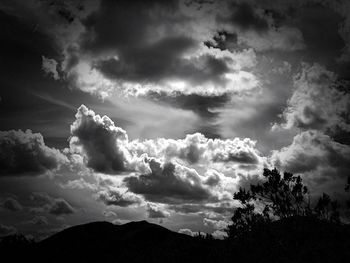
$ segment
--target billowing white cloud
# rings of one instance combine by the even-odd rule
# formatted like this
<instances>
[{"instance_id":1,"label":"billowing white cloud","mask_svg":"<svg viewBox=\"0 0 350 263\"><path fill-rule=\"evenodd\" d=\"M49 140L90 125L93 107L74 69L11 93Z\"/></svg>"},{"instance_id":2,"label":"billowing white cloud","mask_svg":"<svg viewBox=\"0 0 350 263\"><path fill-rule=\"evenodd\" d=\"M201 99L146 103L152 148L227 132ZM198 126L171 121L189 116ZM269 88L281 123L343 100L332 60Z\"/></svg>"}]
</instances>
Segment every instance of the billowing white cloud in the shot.
<instances>
[{"instance_id":1,"label":"billowing white cloud","mask_svg":"<svg viewBox=\"0 0 350 263\"><path fill-rule=\"evenodd\" d=\"M109 186L94 186L84 180L80 183L76 181L69 181L61 186L81 189L86 187L96 192L96 198L108 205L126 206L143 203L137 195L141 195L148 201L168 204L214 202L231 199L230 192L234 191L241 183L245 183L251 176L259 174L265 162L265 158L261 156L255 146L255 142L247 138L243 139L236 138L223 140L219 139L209 139L199 133L187 135L185 139L167 139L161 138L153 140L129 140L127 134L123 129L118 127L106 116L101 117L82 105L78 110L75 122L71 125L72 136L70 140L70 148L65 151L70 157L83 156L83 163L97 172L114 175L119 175L118 182L113 183Z\"/></svg>"}]
</instances>

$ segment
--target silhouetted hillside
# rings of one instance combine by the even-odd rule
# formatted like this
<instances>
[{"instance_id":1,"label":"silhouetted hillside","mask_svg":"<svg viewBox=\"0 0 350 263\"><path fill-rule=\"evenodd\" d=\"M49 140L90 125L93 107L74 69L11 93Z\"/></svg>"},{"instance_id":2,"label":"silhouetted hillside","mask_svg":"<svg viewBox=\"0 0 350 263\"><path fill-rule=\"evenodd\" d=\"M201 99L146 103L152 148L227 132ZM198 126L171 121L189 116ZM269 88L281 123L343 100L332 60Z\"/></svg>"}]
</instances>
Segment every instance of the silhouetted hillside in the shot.
<instances>
[{"instance_id":1,"label":"silhouetted hillside","mask_svg":"<svg viewBox=\"0 0 350 263\"><path fill-rule=\"evenodd\" d=\"M143 221L129 223L122 225L116 225L106 222L98 222L75 226L64 230L38 243L27 242L20 238L20 246L14 242L0 243L1 254L10 258L9 262L140 262L258 262L347 262L350 258L350 226L335 224L313 218L295 217L270 223L257 230L237 239L224 241L216 240L209 240L189 236L171 231L163 227Z\"/></svg>"},{"instance_id":2,"label":"silhouetted hillside","mask_svg":"<svg viewBox=\"0 0 350 263\"><path fill-rule=\"evenodd\" d=\"M174 232L158 225L149 223L145 221L132 222L122 225L116 225L106 222L96 222L72 227L64 230L40 242L33 245L24 252L28 255L14 253L13 256L34 260L33 262L141 262L209 262L208 257L222 252L216 247L221 241L200 240L197 238Z\"/></svg>"}]
</instances>

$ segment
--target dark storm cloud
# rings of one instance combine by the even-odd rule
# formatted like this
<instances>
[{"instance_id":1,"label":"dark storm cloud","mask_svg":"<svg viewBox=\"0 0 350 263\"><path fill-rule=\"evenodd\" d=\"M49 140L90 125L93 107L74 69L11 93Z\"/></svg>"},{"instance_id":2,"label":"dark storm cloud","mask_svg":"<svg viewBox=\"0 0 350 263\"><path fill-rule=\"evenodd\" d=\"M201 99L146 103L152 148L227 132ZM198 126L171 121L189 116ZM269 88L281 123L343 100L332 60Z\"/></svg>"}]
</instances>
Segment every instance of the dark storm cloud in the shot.
<instances>
[{"instance_id":1,"label":"dark storm cloud","mask_svg":"<svg viewBox=\"0 0 350 263\"><path fill-rule=\"evenodd\" d=\"M248 46L238 43L238 37L237 33L223 31L219 31L211 39L204 42L205 45L210 48L210 47L217 48L221 50L243 50L244 48L248 48Z\"/></svg>"},{"instance_id":2,"label":"dark storm cloud","mask_svg":"<svg viewBox=\"0 0 350 263\"><path fill-rule=\"evenodd\" d=\"M210 55L203 55L193 58L183 58L184 54L198 49L200 43L186 34L178 32L180 27L188 19L179 12L178 3L161 2L144 4L140 1L136 4L125 1L114 2L108 1L102 1L99 9L89 16L84 22L86 30L82 37L81 48L86 52L101 54L108 54L107 59L98 59L93 63L94 68L98 69L108 78L121 81L129 81L139 83L158 83L166 79L179 79L198 84L208 81L218 82L222 81L223 74L229 71L224 59L219 59ZM167 31L155 37L153 30Z\"/></svg>"},{"instance_id":3,"label":"dark storm cloud","mask_svg":"<svg viewBox=\"0 0 350 263\"><path fill-rule=\"evenodd\" d=\"M53 36L56 31L51 27L60 25L59 21L52 19L47 22L45 17L50 15L57 10L48 4L49 10L39 11L35 7L40 8L46 1L34 1L2 1L0 7L0 22L2 29L0 36L1 47L0 52L0 70L2 74L0 81L0 94L1 130L24 129L39 131L45 138L45 144L59 148L67 147L67 138L69 134L68 126L72 118L72 108L76 109L83 102L100 105L104 104L99 99L77 89L70 89L67 80L63 78L57 81L47 75L43 69L43 56L52 62L57 61L57 77L62 77L59 66L62 56L60 33Z\"/></svg>"},{"instance_id":4,"label":"dark storm cloud","mask_svg":"<svg viewBox=\"0 0 350 263\"><path fill-rule=\"evenodd\" d=\"M93 53L101 53L118 50L126 50L141 47L146 44L144 41L149 30L151 30L162 22L172 23L180 18L172 16L178 9L178 5L177 1L132 1L117 1L101 0L98 10L89 15L86 19L82 21L87 31L82 35L82 48Z\"/></svg>"},{"instance_id":5,"label":"dark storm cloud","mask_svg":"<svg viewBox=\"0 0 350 263\"><path fill-rule=\"evenodd\" d=\"M222 107L231 99L229 95L225 94L218 96L204 96L193 94L186 95L179 92L174 92L172 96L168 96L163 92L153 92L149 91L147 95L149 99L162 103L166 103L177 107L191 110L195 112L199 115L207 119L214 118L218 115L210 109Z\"/></svg>"},{"instance_id":6,"label":"dark storm cloud","mask_svg":"<svg viewBox=\"0 0 350 263\"><path fill-rule=\"evenodd\" d=\"M5 209L15 212L17 211L21 211L23 208L21 204L15 199L11 197L8 197L1 201L0 202L0 207L1 207Z\"/></svg>"},{"instance_id":7,"label":"dark storm cloud","mask_svg":"<svg viewBox=\"0 0 350 263\"><path fill-rule=\"evenodd\" d=\"M20 130L16 131L12 130L13 131L0 131L0 171L2 176L13 175L37 175L56 168L61 164L67 161L66 157L57 149L47 147L41 134L39 133L32 133L31 129L24 132Z\"/></svg>"},{"instance_id":8,"label":"dark storm cloud","mask_svg":"<svg viewBox=\"0 0 350 263\"><path fill-rule=\"evenodd\" d=\"M233 23L243 30L255 30L260 32L267 31L269 27L267 20L259 15L257 13L254 9L250 4L245 2L240 2L242 3L233 3L231 4L232 14L229 18L229 21Z\"/></svg>"},{"instance_id":9,"label":"dark storm cloud","mask_svg":"<svg viewBox=\"0 0 350 263\"><path fill-rule=\"evenodd\" d=\"M340 57L344 47L345 47L345 43L340 34L340 26L344 19L336 12L325 4L326 5L309 3L301 8L294 8L293 17L290 22L299 28L303 34L305 44L308 47L306 55L307 60L324 64L328 66L335 66L336 60Z\"/></svg>"},{"instance_id":10,"label":"dark storm cloud","mask_svg":"<svg viewBox=\"0 0 350 263\"><path fill-rule=\"evenodd\" d=\"M238 150L237 152L231 153L224 155L223 155L219 153L213 157L213 161L216 162L235 162L245 164L258 164L259 162L259 156L255 153L257 152L243 150L241 151Z\"/></svg>"},{"instance_id":11,"label":"dark storm cloud","mask_svg":"<svg viewBox=\"0 0 350 263\"><path fill-rule=\"evenodd\" d=\"M145 199L153 202L166 203L196 202L195 203L206 201L215 198L212 194L203 184L197 173L193 170L182 166L180 171L177 171L178 167L172 163L161 164L156 159L151 159L149 162L151 173L138 176L133 176L125 178L124 180L129 190L137 194L144 195Z\"/></svg>"},{"instance_id":12,"label":"dark storm cloud","mask_svg":"<svg viewBox=\"0 0 350 263\"><path fill-rule=\"evenodd\" d=\"M176 71L179 66L186 67L186 65L182 66L179 57L184 52L194 46L195 42L191 39L186 37L170 37L159 40L155 43L149 44L145 43L143 46L128 50L118 53L118 59L113 58L103 61L99 61L95 67L102 71L107 77L112 78L120 79L128 81L157 81L168 76L177 76Z\"/></svg>"},{"instance_id":13,"label":"dark storm cloud","mask_svg":"<svg viewBox=\"0 0 350 263\"><path fill-rule=\"evenodd\" d=\"M199 84L208 81L222 81L221 76L229 71L225 61L214 57L210 55L204 55L197 58L188 59L180 58L183 43L180 45L175 42L183 41L174 39L163 39L157 43L148 48L144 47L140 50L133 50L128 54L121 54L118 59L113 58L108 60L100 61L95 64L95 68L99 69L106 77L113 79L136 82L150 82L157 83L166 79L179 79L186 80L195 84ZM177 52L172 52L166 47L168 40ZM190 40L184 40L190 42Z\"/></svg>"}]
</instances>

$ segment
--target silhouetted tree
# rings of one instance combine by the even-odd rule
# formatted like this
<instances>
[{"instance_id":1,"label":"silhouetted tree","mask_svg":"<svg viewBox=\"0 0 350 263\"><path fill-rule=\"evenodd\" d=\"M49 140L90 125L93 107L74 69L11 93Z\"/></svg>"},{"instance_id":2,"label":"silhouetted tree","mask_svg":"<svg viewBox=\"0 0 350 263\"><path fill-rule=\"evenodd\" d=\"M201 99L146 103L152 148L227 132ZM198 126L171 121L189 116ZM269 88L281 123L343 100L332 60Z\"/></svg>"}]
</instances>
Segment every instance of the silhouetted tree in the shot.
<instances>
[{"instance_id":1,"label":"silhouetted tree","mask_svg":"<svg viewBox=\"0 0 350 263\"><path fill-rule=\"evenodd\" d=\"M283 219L297 216L302 217L315 216L323 220L327 220L333 222L339 222L339 213L338 211L339 205L337 201L332 201L330 197L326 194L322 194L314 210L310 206L310 201L308 188L302 182L302 177L286 172L281 175L276 168L272 170L268 169L264 169L263 175L265 179L264 183L250 184L250 190L240 188L238 192L234 193L233 198L240 202L240 207L236 208L232 217L232 224L228 226L227 230L229 238L233 238L238 237L255 230L259 228L263 225L277 219Z\"/></svg>"}]
</instances>

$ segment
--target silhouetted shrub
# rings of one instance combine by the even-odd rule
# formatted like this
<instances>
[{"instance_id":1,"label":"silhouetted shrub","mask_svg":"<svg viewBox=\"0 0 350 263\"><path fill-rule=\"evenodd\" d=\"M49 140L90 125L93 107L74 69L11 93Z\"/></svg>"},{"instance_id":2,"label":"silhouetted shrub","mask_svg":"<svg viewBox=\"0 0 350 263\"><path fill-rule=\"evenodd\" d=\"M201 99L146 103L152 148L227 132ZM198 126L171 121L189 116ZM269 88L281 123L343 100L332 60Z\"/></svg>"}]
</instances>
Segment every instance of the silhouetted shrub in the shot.
<instances>
[{"instance_id":1,"label":"silhouetted shrub","mask_svg":"<svg viewBox=\"0 0 350 263\"><path fill-rule=\"evenodd\" d=\"M249 190L241 188L232 196L235 200L239 201L240 205L234 212L232 219L232 224L228 226L227 232L230 239L244 236L250 232L259 230L265 225L274 221L294 217L315 217L321 220L325 220L336 223L340 222L338 209L339 205L337 201L332 201L328 194L323 194L319 199L315 207L311 208L308 188L304 185L300 176L296 176L287 172L282 175L276 168L272 170L268 169L264 169L263 175L265 179L264 183L251 184Z\"/></svg>"}]
</instances>

